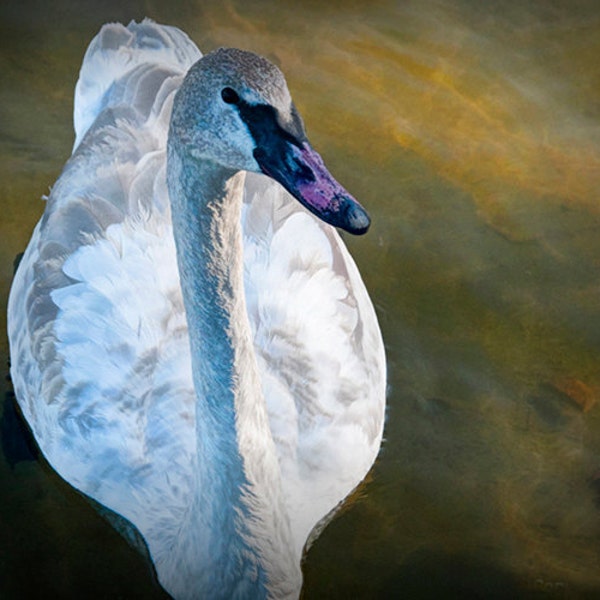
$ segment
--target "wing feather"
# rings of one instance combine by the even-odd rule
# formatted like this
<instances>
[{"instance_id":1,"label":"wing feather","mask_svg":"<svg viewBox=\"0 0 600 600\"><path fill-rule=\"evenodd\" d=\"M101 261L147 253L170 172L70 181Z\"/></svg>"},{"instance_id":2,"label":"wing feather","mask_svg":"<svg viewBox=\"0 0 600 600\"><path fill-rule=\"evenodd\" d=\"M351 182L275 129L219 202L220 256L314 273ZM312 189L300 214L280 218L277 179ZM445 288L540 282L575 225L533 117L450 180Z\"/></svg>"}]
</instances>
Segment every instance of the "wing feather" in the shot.
<instances>
[{"instance_id":1,"label":"wing feather","mask_svg":"<svg viewBox=\"0 0 600 600\"><path fill-rule=\"evenodd\" d=\"M373 308L356 266L336 231L313 217L280 187L262 176L248 175L244 208L245 283L247 308L255 338L255 346L273 433L277 445L287 500L293 514L296 539L303 543L314 524L358 484L374 460L379 448L383 428L385 365L383 346Z\"/></svg>"}]
</instances>

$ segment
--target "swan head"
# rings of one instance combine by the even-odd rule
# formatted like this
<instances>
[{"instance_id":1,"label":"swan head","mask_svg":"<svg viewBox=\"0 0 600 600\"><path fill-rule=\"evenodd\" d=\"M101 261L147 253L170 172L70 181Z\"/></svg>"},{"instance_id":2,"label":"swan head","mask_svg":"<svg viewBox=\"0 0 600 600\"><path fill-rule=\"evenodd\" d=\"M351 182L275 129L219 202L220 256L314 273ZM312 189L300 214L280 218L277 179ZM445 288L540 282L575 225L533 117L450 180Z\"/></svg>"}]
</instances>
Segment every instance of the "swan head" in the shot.
<instances>
[{"instance_id":1,"label":"swan head","mask_svg":"<svg viewBox=\"0 0 600 600\"><path fill-rule=\"evenodd\" d=\"M330 174L319 154L309 144L302 120L293 103L284 76L278 68L267 60L253 53L235 49L222 48L206 55L190 68L174 101L170 136L174 136L185 152L200 160L214 162L231 171L245 170L265 174L278 182L305 207L324 221L354 234L365 234L371 222L365 210Z\"/></svg>"}]
</instances>

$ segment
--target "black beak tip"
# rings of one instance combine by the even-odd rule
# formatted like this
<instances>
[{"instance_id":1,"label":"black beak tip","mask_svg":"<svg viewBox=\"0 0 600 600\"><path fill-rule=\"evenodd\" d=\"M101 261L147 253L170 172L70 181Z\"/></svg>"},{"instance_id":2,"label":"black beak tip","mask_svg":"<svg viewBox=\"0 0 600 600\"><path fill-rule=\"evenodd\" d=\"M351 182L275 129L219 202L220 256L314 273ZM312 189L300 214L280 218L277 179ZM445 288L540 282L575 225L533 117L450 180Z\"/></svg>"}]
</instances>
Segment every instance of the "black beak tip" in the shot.
<instances>
[{"instance_id":1,"label":"black beak tip","mask_svg":"<svg viewBox=\"0 0 600 600\"><path fill-rule=\"evenodd\" d=\"M346 223L344 229L350 233L357 235L364 235L368 230L371 224L371 220L367 212L355 201L349 204L346 212L345 219Z\"/></svg>"}]
</instances>

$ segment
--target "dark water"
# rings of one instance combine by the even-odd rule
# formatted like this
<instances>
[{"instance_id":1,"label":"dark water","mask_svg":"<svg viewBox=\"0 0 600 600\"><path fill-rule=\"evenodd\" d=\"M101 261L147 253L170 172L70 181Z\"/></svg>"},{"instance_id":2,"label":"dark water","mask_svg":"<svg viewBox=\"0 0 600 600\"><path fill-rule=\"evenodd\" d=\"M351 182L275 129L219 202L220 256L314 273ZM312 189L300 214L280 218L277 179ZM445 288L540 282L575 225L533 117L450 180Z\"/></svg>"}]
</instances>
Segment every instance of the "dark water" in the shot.
<instances>
[{"instance_id":1,"label":"dark water","mask_svg":"<svg viewBox=\"0 0 600 600\"><path fill-rule=\"evenodd\" d=\"M183 27L204 51L225 44L262 52L282 66L311 136L336 175L370 210L375 224L367 237L348 241L375 301L386 341L390 374L389 410L384 448L368 482L316 542L305 561L305 598L600 598L600 240L600 101L600 6L596 1L536 0L491 3L469 0L353 2L160 2L156 1L54 2L4 0L0 7L0 271L2 291L2 329L14 255L23 250L44 205L39 200L57 176L72 147L72 93L85 47L102 22L147 17ZM161 598L146 565L93 510L41 461L14 461L10 454L0 459L0 598ZM0 341L1 364L7 362L7 343Z\"/></svg>"}]
</instances>

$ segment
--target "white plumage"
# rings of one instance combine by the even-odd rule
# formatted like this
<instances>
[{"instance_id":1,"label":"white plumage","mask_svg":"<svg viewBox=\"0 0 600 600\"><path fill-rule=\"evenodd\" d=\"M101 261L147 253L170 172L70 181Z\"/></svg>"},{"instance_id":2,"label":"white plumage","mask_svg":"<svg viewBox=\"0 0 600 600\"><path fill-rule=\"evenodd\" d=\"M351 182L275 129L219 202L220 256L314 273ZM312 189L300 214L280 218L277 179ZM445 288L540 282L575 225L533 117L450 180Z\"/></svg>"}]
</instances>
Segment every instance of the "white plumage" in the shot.
<instances>
[{"instance_id":1,"label":"white plumage","mask_svg":"<svg viewBox=\"0 0 600 600\"><path fill-rule=\"evenodd\" d=\"M47 461L74 487L130 521L144 537L162 585L175 597L203 597L211 592L205 578L218 578L224 597L232 592L223 582L255 577L265 597L297 596L300 590L299 562L309 533L363 478L375 459L381 442L384 410L385 356L375 313L355 265L334 228L313 217L278 184L259 174L246 175L241 213L245 303L261 394L236 415L238 442L250 487L241 496L261 497L262 461L273 443L276 453L275 484L282 493L281 530L264 524L265 534L256 536L257 565L267 573L267 582L243 569L238 573L214 575L203 572L203 532L192 532L193 512L201 512L197 488L205 459L199 455L197 419L201 419L190 354L190 336L181 288L166 179L166 144L173 99L186 72L201 54L181 30L148 22L104 26L87 51L75 93L75 150L51 192L47 205L16 274L10 296L8 312L13 381L20 406ZM279 569L271 569L272 557L287 554L296 562L288 582L278 583L276 574L289 568L284 558ZM254 432L263 432L254 407L267 406L269 431L258 441ZM235 596L254 596L238 580ZM225 540L225 556L237 542ZM250 498L243 507L252 513L254 504ZM216 531L217 540L232 533Z\"/></svg>"}]
</instances>

